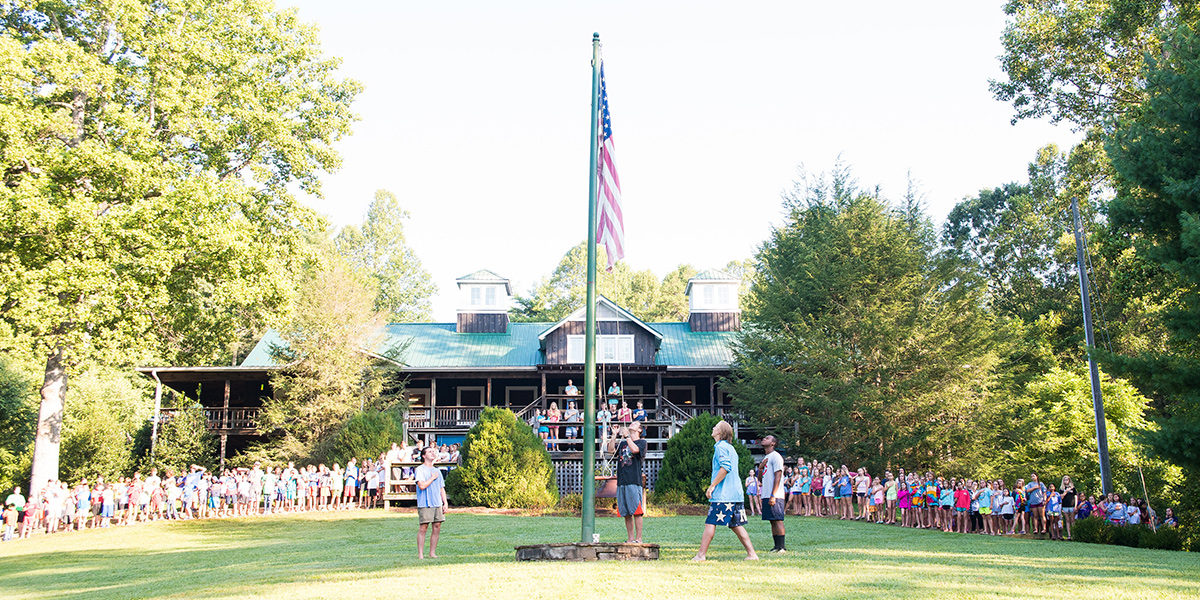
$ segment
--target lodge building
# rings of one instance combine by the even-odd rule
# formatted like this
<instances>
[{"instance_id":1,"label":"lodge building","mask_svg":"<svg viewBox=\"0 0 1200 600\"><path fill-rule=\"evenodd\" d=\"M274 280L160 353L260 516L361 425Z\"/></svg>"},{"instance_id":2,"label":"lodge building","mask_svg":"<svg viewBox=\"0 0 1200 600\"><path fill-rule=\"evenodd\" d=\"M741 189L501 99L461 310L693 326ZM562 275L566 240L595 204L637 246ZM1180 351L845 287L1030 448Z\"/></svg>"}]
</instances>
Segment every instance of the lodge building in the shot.
<instances>
[{"instance_id":1,"label":"lodge building","mask_svg":"<svg viewBox=\"0 0 1200 600\"><path fill-rule=\"evenodd\" d=\"M457 279L459 299L455 323L399 323L387 325L377 348L363 349L377 356L390 355L387 349L399 349L395 360L406 378L407 430L411 438L449 444L460 442L485 407L506 407L525 420L554 403L562 410L572 400L582 410L582 397L565 394L569 380L583 389L585 312L582 306L557 323L510 322L511 282L487 269ZM731 346L740 328L739 280L721 271L705 271L689 280L685 292L689 301L688 321L647 323L601 295L597 302L597 388L602 395L613 382L619 384L631 409L641 400L648 413L645 436L648 440L647 469L651 483L656 477L666 440L690 417L702 412L727 413L731 400L715 383L727 373L732 359ZM142 367L137 370L158 383L158 390L185 396L203 405L209 429L219 437L222 462L265 433L257 428L257 416L264 399L273 395L270 376L284 367L272 360L272 347L284 343L275 332L267 333L238 367ZM561 439L569 423L560 425L560 440L551 450L563 492L577 491L581 468L582 441ZM171 409L163 409L163 418L170 418Z\"/></svg>"}]
</instances>

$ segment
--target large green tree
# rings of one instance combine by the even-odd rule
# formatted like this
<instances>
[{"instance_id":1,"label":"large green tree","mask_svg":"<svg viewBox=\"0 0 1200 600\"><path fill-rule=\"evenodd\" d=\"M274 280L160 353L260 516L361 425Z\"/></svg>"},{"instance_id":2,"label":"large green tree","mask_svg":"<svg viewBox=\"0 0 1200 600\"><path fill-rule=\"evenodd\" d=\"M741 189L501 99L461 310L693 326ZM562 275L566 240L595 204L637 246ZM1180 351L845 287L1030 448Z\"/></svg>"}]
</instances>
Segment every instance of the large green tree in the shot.
<instances>
[{"instance_id":1,"label":"large green tree","mask_svg":"<svg viewBox=\"0 0 1200 600\"><path fill-rule=\"evenodd\" d=\"M1164 350L1151 349L1134 356L1111 359L1118 369L1132 376L1144 392L1160 399L1163 405L1161 429L1151 437L1159 453L1196 473L1200 468L1200 352L1200 140L1200 46L1200 39L1191 28L1182 28L1167 41L1174 50L1166 60L1151 60L1145 72L1147 102L1120 120L1107 149L1118 174L1118 194L1109 213L1115 230L1129 239L1137 254L1165 272L1164 284L1177 291L1162 317L1170 335Z\"/></svg>"},{"instance_id":2,"label":"large green tree","mask_svg":"<svg viewBox=\"0 0 1200 600\"><path fill-rule=\"evenodd\" d=\"M369 275L378 289L375 308L394 322L429 321L432 313L431 299L437 288L415 253L407 244L404 232L404 223L410 216L400 206L394 195L386 190L377 190L362 226L345 226L334 239L335 246L351 265Z\"/></svg>"},{"instance_id":3,"label":"large green tree","mask_svg":"<svg viewBox=\"0 0 1200 600\"><path fill-rule=\"evenodd\" d=\"M323 260L312 266L301 282L299 295L291 318L279 331L284 344L272 349L275 361L288 367L271 379L276 393L265 401L260 417L261 426L268 434L268 439L256 448L255 457L273 462L311 457L321 443L357 411L378 408L386 390L385 379L392 370L371 368L396 356L389 350L379 348L385 317L375 309L375 293L365 275L347 265L340 256L328 251Z\"/></svg>"},{"instance_id":4,"label":"large green tree","mask_svg":"<svg viewBox=\"0 0 1200 600\"><path fill-rule=\"evenodd\" d=\"M318 175L340 164L332 144L348 131L353 117L348 107L359 86L336 75L337 61L321 54L315 29L298 21L294 10L278 11L265 0L237 0L217 6L196 0L72 0L54 3L25 0L0 4L0 209L0 314L10 330L45 364L33 467L33 486L56 476L68 373L93 360L127 364L157 355L180 361L228 357L228 344L250 328L264 328L270 314L289 300L287 277L302 229L319 229L314 216L294 201L288 187L319 193Z\"/></svg>"},{"instance_id":5,"label":"large green tree","mask_svg":"<svg viewBox=\"0 0 1200 600\"><path fill-rule=\"evenodd\" d=\"M1004 9L1009 18L1003 37L1004 52L1000 60L1007 79L991 82L991 88L997 99L1012 103L1015 113L1013 120L1048 117L1053 121L1067 121L1081 128L1103 127L1112 116L1122 114L1142 103L1145 98L1142 73L1145 58L1162 56L1172 51L1163 45L1163 34L1179 23L1195 23L1198 13L1196 0L1009 0Z\"/></svg>"},{"instance_id":6,"label":"large green tree","mask_svg":"<svg viewBox=\"0 0 1200 600\"><path fill-rule=\"evenodd\" d=\"M684 293L687 281L699 272L690 264L680 265L660 279L650 270L635 271L624 261L619 262L608 271L606 254L598 247L597 266L597 291L643 320L653 322L686 320L689 310L687 297ZM583 305L586 297L587 243L582 241L565 254L552 274L535 285L528 296L516 295L510 317L517 321L558 321ZM749 280L749 267L746 261L732 261L725 268L734 276Z\"/></svg>"},{"instance_id":7,"label":"large green tree","mask_svg":"<svg viewBox=\"0 0 1200 600\"><path fill-rule=\"evenodd\" d=\"M847 169L840 168L829 181L803 186L785 199L786 221L773 231L756 256L756 275L749 296L731 375L722 384L752 428L778 435L794 453L877 467L894 464L937 464L948 468L965 465L983 444L971 418L989 394L998 360L993 319L983 309L983 286L970 272L936 252L934 228L919 210L893 207L879 197L858 191Z\"/></svg>"}]
</instances>

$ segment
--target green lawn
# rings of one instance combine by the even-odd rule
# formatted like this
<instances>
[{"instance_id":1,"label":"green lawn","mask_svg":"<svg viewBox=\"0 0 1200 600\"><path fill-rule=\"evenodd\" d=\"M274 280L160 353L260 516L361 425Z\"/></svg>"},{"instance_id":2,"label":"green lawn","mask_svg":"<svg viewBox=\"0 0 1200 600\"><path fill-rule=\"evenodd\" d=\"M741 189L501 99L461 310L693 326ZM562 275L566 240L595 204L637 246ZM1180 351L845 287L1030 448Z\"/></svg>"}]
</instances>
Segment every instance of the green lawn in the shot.
<instances>
[{"instance_id":1,"label":"green lawn","mask_svg":"<svg viewBox=\"0 0 1200 600\"><path fill-rule=\"evenodd\" d=\"M996 539L809 518L788 517L790 553L747 564L731 532L719 531L707 564L689 564L702 527L702 517L647 518L646 539L662 544L662 560L651 563L515 563L513 547L519 544L574 541L580 528L577 518L450 514L436 561L418 561L415 556L415 515L377 511L217 521L164 523L53 536L0 544L0 598L155 597L300 598L580 598L597 597L694 599L739 597L898 598L1200 598L1200 555L1185 553L1021 539ZM596 526L604 540L624 539L623 522L614 518L600 518ZM750 522L751 538L765 550L770 545L769 528L759 520Z\"/></svg>"}]
</instances>

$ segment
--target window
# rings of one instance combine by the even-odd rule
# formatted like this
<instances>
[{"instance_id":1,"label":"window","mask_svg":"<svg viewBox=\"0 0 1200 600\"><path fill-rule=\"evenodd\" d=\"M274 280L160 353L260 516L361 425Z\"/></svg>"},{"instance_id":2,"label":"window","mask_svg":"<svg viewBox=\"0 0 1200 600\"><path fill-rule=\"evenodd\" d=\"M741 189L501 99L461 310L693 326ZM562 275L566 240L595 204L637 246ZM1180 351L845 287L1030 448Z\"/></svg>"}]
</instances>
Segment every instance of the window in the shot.
<instances>
[{"instance_id":1,"label":"window","mask_svg":"<svg viewBox=\"0 0 1200 600\"><path fill-rule=\"evenodd\" d=\"M730 307L731 303L730 295L731 297L730 286L726 285L723 285L718 288L718 301L721 307Z\"/></svg>"},{"instance_id":2,"label":"window","mask_svg":"<svg viewBox=\"0 0 1200 600\"><path fill-rule=\"evenodd\" d=\"M707 285L703 285L702 290L703 306L712 306L714 302L713 297L713 286Z\"/></svg>"},{"instance_id":3,"label":"window","mask_svg":"<svg viewBox=\"0 0 1200 600\"><path fill-rule=\"evenodd\" d=\"M597 363L634 363L634 335L597 335L596 357ZM578 364L585 362L585 347L583 335L567 335L567 363Z\"/></svg>"},{"instance_id":4,"label":"window","mask_svg":"<svg viewBox=\"0 0 1200 600\"><path fill-rule=\"evenodd\" d=\"M486 306L494 306L497 304L496 297L496 286L488 286L486 289Z\"/></svg>"},{"instance_id":5,"label":"window","mask_svg":"<svg viewBox=\"0 0 1200 600\"><path fill-rule=\"evenodd\" d=\"M473 306L479 306L482 302L482 290L478 287L470 287L470 304Z\"/></svg>"}]
</instances>

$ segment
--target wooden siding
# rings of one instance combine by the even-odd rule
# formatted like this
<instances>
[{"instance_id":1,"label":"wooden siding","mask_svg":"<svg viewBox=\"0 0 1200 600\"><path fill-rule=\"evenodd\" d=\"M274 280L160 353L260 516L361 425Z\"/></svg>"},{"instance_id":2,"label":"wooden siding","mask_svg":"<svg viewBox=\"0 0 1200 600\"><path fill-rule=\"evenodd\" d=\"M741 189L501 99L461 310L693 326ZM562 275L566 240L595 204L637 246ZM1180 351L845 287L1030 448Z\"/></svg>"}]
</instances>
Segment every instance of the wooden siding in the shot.
<instances>
[{"instance_id":1,"label":"wooden siding","mask_svg":"<svg viewBox=\"0 0 1200 600\"><path fill-rule=\"evenodd\" d=\"M457 314L457 332L462 333L506 333L509 319L506 313L461 313Z\"/></svg>"},{"instance_id":2,"label":"wooden siding","mask_svg":"<svg viewBox=\"0 0 1200 600\"><path fill-rule=\"evenodd\" d=\"M692 331L699 332L716 332L737 331L741 329L740 324L740 314L729 312L697 313L694 312L689 314L689 326Z\"/></svg>"},{"instance_id":3,"label":"wooden siding","mask_svg":"<svg viewBox=\"0 0 1200 600\"><path fill-rule=\"evenodd\" d=\"M597 335L634 335L634 361L630 364L654 365L656 348L654 337L642 327L632 321L597 321ZM552 332L545 338L545 354L546 364L567 364L568 357L567 340L569 335L585 335L585 321L568 321Z\"/></svg>"}]
</instances>

